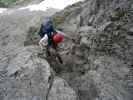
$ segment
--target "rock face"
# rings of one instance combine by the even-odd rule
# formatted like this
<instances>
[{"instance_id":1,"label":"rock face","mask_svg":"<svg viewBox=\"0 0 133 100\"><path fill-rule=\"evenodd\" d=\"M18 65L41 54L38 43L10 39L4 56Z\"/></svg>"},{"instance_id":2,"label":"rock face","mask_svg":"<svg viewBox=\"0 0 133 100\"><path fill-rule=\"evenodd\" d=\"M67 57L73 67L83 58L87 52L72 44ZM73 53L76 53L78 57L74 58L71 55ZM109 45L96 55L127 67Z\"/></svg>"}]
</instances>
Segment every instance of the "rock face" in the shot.
<instances>
[{"instance_id":1,"label":"rock face","mask_svg":"<svg viewBox=\"0 0 133 100\"><path fill-rule=\"evenodd\" d=\"M38 41L38 37L34 37L34 35L37 36L36 32L40 25L42 20L50 16L45 12L31 12L27 10L10 10L6 12L1 14L0 17L1 22L0 25L0 100L54 100L52 99L59 100L76 100L76 95L74 90L68 85L66 81L58 77L55 77L54 73L50 67L49 63L44 59L41 58L37 55L40 51L39 47L36 45ZM33 38L35 42L32 41Z\"/></svg>"},{"instance_id":2,"label":"rock face","mask_svg":"<svg viewBox=\"0 0 133 100\"><path fill-rule=\"evenodd\" d=\"M23 11L9 11L0 15L0 21L1 19L0 28L0 83L0 96L1 100L133 100L133 69L132 71L133 49L133 22L132 24L133 16L132 12L133 10L133 0L86 0L86 1L78 3L66 8L61 12L56 14L55 19L62 19L57 21L59 25L58 27L69 35L75 39L71 40L64 38L63 42L59 44L59 53L63 60L63 64L60 64L56 59L56 57L48 57L44 59L43 55L37 56L40 51L39 47L36 45L39 39L36 33L36 31L42 21L48 13Z\"/></svg>"},{"instance_id":3,"label":"rock face","mask_svg":"<svg viewBox=\"0 0 133 100\"><path fill-rule=\"evenodd\" d=\"M68 40L65 40L62 48L66 48L66 53L62 54L63 59L67 64L62 68L60 76L66 80L67 80L71 87L73 87L79 97L79 100L133 100L132 92L133 94L133 80L132 61L133 59L132 54L133 48L132 41L133 43L132 36L132 28L133 24L132 22L133 18L132 9L133 11L132 4L133 4L132 0L86 0L85 2L70 6L63 11L64 12L69 10L72 11L71 14L66 17L64 22L59 25L58 27L69 35L74 37L76 39L75 43ZM63 15L62 11L60 14Z\"/></svg>"}]
</instances>

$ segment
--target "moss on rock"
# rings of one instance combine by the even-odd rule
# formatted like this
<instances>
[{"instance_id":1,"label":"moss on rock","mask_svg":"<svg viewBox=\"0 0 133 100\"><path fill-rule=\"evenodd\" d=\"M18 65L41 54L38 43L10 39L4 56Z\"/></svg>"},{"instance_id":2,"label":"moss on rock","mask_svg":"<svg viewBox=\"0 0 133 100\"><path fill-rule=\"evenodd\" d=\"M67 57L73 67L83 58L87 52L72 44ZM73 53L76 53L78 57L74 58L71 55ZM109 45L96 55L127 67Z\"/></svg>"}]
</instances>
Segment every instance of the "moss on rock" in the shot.
<instances>
[{"instance_id":1,"label":"moss on rock","mask_svg":"<svg viewBox=\"0 0 133 100\"><path fill-rule=\"evenodd\" d=\"M73 12L70 11L66 11L62 14L56 15L52 17L53 22L55 27L56 27L60 24L64 22L66 18L67 17Z\"/></svg>"}]
</instances>

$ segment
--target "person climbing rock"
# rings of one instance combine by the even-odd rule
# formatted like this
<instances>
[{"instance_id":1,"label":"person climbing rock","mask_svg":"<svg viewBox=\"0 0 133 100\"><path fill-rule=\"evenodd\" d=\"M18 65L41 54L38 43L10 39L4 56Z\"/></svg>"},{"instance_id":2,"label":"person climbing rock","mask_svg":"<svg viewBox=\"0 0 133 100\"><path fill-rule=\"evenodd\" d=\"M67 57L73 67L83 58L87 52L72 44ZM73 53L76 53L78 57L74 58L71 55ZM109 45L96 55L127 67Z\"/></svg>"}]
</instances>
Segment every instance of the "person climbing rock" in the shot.
<instances>
[{"instance_id":1,"label":"person climbing rock","mask_svg":"<svg viewBox=\"0 0 133 100\"><path fill-rule=\"evenodd\" d=\"M61 41L62 37L61 35L58 35L53 26L53 24L50 18L47 22L42 23L39 31L39 36L40 34L41 40L39 42L39 46L40 46L42 51L46 50L47 57L48 56L50 56L51 55L50 48L54 49L55 52L53 53L56 53L57 58L59 59L60 63L64 63L63 62L58 52L57 51L57 43Z\"/></svg>"},{"instance_id":2,"label":"person climbing rock","mask_svg":"<svg viewBox=\"0 0 133 100\"><path fill-rule=\"evenodd\" d=\"M76 41L75 40L66 34L61 31L60 31L56 29L54 29L53 23L51 19L49 17L48 20L42 23L39 31L39 36L40 34L41 40L39 42L39 46L40 46L42 51L44 51L45 49L47 56L50 56L51 54L50 49L54 49L54 53L55 53L57 58L59 59L60 63L64 63L63 62L58 52L57 53L58 49L57 51L58 46L58 42L59 43L62 41L63 37L68 38L66 39L71 39L72 41Z\"/></svg>"},{"instance_id":3,"label":"person climbing rock","mask_svg":"<svg viewBox=\"0 0 133 100\"><path fill-rule=\"evenodd\" d=\"M40 39L39 44L41 48L42 50L43 48L43 44L45 43L43 43L45 39L45 42L48 38L48 46L54 45L53 44L52 37L56 32L54 29L52 21L49 19L48 20L48 21L42 23L39 31L39 36L40 34L41 40Z\"/></svg>"}]
</instances>

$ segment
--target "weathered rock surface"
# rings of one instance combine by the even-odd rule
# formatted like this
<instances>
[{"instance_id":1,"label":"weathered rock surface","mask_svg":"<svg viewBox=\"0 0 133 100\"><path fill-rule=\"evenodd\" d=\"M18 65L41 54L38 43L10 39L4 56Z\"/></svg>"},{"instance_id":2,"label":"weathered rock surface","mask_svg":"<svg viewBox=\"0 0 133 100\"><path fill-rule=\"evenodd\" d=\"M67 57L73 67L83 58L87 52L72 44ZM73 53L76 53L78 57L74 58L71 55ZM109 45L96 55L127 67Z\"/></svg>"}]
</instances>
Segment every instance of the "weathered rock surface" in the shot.
<instances>
[{"instance_id":1,"label":"weathered rock surface","mask_svg":"<svg viewBox=\"0 0 133 100\"><path fill-rule=\"evenodd\" d=\"M50 17L48 16L52 15L45 12L31 12L27 10L17 10L13 9L1 14L0 17L1 22L0 25L0 100L55 100L76 100L76 95L74 90L68 85L66 81L62 79L57 77L55 78L54 72L52 72L49 64L46 60L39 57L38 56L38 52L39 54L40 50L37 44L38 42L38 38L36 34L37 28L39 28L41 21L45 19L45 17Z\"/></svg>"},{"instance_id":2,"label":"weathered rock surface","mask_svg":"<svg viewBox=\"0 0 133 100\"><path fill-rule=\"evenodd\" d=\"M55 57L47 58L47 62L43 57L38 57L37 53L40 52L37 45L38 37L34 33L39 25L41 21L44 17L44 13L34 12L30 13L26 11L20 12L21 11L15 12L10 11L7 13L5 13L0 16L1 21L0 26L0 81L0 97L3 100L17 100L21 99L28 100L90 100L133 100L133 72L132 68L133 52L133 41L132 37L133 31L132 25L133 26L132 20L133 16L132 12L133 10L133 4L132 0L87 0L82 3L70 6L60 13L57 13L55 16L59 14L64 15L66 9L67 11L67 15L63 22L57 27L62 30L75 39L75 41L69 40L65 38L59 46L60 47L59 52L63 60L63 64L61 64L57 61Z\"/></svg>"},{"instance_id":3,"label":"weathered rock surface","mask_svg":"<svg viewBox=\"0 0 133 100\"><path fill-rule=\"evenodd\" d=\"M133 24L132 21L133 16L132 12L133 10L132 6L133 4L132 0L86 0L85 2L80 4L71 6L70 9L74 9L73 10L70 15L66 17L64 22L58 26L61 29L67 33L71 36L75 36L76 40L75 43L69 42L71 41L66 40L63 45L66 49L67 52L62 55L63 59L66 61L66 65L62 68L60 76L68 81L67 82L72 86L78 95L79 99L80 100L133 100L132 92L133 93L133 81L132 58L133 60L132 53L133 49L132 40L132 28ZM64 12L68 10L67 7Z\"/></svg>"}]
</instances>

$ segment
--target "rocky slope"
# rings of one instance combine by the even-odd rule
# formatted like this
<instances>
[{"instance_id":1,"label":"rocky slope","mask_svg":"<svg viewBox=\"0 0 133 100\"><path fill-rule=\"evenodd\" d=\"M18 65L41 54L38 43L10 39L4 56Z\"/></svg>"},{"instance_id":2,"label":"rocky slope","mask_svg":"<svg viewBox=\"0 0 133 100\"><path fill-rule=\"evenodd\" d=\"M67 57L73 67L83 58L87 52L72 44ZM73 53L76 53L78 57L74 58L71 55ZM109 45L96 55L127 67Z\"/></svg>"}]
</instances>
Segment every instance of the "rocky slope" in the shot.
<instances>
[{"instance_id":1,"label":"rocky slope","mask_svg":"<svg viewBox=\"0 0 133 100\"><path fill-rule=\"evenodd\" d=\"M132 32L133 34L132 27L133 16L132 11L133 11L132 4L133 4L132 0L87 0L83 3L79 3L75 5L71 6L67 8L53 17L57 19L64 17L65 12L71 12L67 17L63 18L63 21L57 21L58 27L59 28L71 36L75 37L76 40L74 44L67 40L63 43L65 49L67 52L62 55L66 64L61 70L62 71L60 75L71 85L79 96L79 100L133 100L132 92L133 94L133 77L132 62L133 58L132 55L133 47L132 43L133 41Z\"/></svg>"},{"instance_id":2,"label":"rocky slope","mask_svg":"<svg viewBox=\"0 0 133 100\"><path fill-rule=\"evenodd\" d=\"M36 31L39 26L41 22L48 14L40 12L30 12L25 10L19 11L11 11L1 14L0 17L1 22L0 25L0 79L0 99L3 100L132 100L133 87L132 54L133 49L132 48L133 40L132 36L133 32L132 25L133 18L132 11L133 11L132 4L133 4L132 0L86 0L86 1L75 4L54 15L53 19L57 28L63 31L76 40L74 41L64 38L64 40L59 46L59 52L62 58L64 63L60 64L55 57L49 57L45 58L43 55L37 56L40 50L37 44L39 38L36 33Z\"/></svg>"},{"instance_id":3,"label":"rocky slope","mask_svg":"<svg viewBox=\"0 0 133 100\"><path fill-rule=\"evenodd\" d=\"M66 81L60 78L55 76L51 69L49 64L46 60L41 58L37 55L40 51L39 47L36 45L38 41L38 37L32 37L35 33L40 25L42 20L44 20L46 16L47 17L51 16L52 15L45 12L31 12L27 10L17 10L13 9L15 10L9 10L4 13L3 12L0 16L1 23L0 24L0 100L55 100L76 100L76 95L74 90L68 85ZM33 38L35 42L31 42Z\"/></svg>"}]
</instances>

